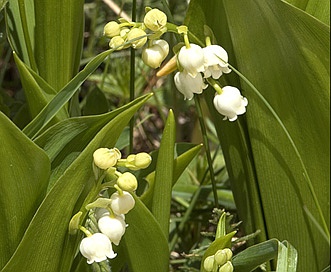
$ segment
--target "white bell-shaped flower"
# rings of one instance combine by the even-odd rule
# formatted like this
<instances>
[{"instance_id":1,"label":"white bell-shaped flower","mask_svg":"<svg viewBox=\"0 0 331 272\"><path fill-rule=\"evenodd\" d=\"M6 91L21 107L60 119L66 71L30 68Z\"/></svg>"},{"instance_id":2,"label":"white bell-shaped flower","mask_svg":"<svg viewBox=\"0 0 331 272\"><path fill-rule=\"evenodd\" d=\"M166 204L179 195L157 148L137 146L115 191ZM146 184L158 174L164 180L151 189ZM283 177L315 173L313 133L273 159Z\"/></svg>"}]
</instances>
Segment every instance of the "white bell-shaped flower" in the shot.
<instances>
[{"instance_id":1,"label":"white bell-shaped flower","mask_svg":"<svg viewBox=\"0 0 331 272\"><path fill-rule=\"evenodd\" d=\"M208 85L204 83L203 79L201 74L199 73L194 77L193 77L189 74L185 72L178 72L175 74L174 81L176 86L179 91L184 95L184 99L192 100L194 93L198 94L202 93L203 89L207 88Z\"/></svg>"},{"instance_id":2,"label":"white bell-shaped flower","mask_svg":"<svg viewBox=\"0 0 331 272\"><path fill-rule=\"evenodd\" d=\"M143 49L142 52L142 59L144 63L150 67L155 69L159 67L163 61L167 56L169 52L169 47L168 43L164 40L153 40L152 45Z\"/></svg>"},{"instance_id":3,"label":"white bell-shaped flower","mask_svg":"<svg viewBox=\"0 0 331 272\"><path fill-rule=\"evenodd\" d=\"M119 245L119 243L121 239L125 232L126 224L123 217L121 216L102 216L98 221L98 227L100 231L108 237L110 241L116 245Z\"/></svg>"},{"instance_id":4,"label":"white bell-shaped flower","mask_svg":"<svg viewBox=\"0 0 331 272\"><path fill-rule=\"evenodd\" d=\"M238 89L234 87L230 86L226 86L222 88L223 92L220 94L216 94L213 101L215 107L217 111L221 114L225 116L224 120L229 119L229 121L234 121L237 119L237 115L245 114L246 110L246 106L248 105L248 100L244 97L243 97Z\"/></svg>"},{"instance_id":5,"label":"white bell-shaped flower","mask_svg":"<svg viewBox=\"0 0 331 272\"><path fill-rule=\"evenodd\" d=\"M123 214L127 214L134 206L135 205L135 201L133 197L129 192L123 191L121 195L117 192L113 193L110 198L112 200L111 204L111 208L114 213L118 215Z\"/></svg>"},{"instance_id":6,"label":"white bell-shaped flower","mask_svg":"<svg viewBox=\"0 0 331 272\"><path fill-rule=\"evenodd\" d=\"M190 44L190 47L183 46L180 50L178 54L178 59L179 63L184 70L184 71L194 78L195 76L201 72L204 72L205 68L204 67L204 53L202 49L199 45L194 44Z\"/></svg>"},{"instance_id":7,"label":"white bell-shaped flower","mask_svg":"<svg viewBox=\"0 0 331 272\"><path fill-rule=\"evenodd\" d=\"M217 45L210 45L202 49L204 53L204 63L205 67L204 76L205 78L209 78L211 75L213 79L217 79L224 73L229 73L232 71L231 70L228 66L228 55L226 51L221 46Z\"/></svg>"},{"instance_id":8,"label":"white bell-shaped flower","mask_svg":"<svg viewBox=\"0 0 331 272\"><path fill-rule=\"evenodd\" d=\"M107 257L111 259L115 258L117 254L113 251L112 247L111 242L108 237L104 234L100 233L96 233L88 237L85 237L81 242L80 247L80 251L82 255L86 258L87 258L87 262L88 264L92 264L94 262L101 262L107 259Z\"/></svg>"}]
</instances>

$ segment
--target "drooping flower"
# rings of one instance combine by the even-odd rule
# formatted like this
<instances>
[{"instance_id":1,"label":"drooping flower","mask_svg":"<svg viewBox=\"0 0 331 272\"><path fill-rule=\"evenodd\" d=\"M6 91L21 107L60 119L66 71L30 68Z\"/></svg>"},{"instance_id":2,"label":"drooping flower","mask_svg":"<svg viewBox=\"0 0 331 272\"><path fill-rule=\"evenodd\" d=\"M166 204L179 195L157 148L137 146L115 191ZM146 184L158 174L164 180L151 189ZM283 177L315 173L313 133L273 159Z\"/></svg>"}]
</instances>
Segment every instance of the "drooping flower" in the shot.
<instances>
[{"instance_id":1,"label":"drooping flower","mask_svg":"<svg viewBox=\"0 0 331 272\"><path fill-rule=\"evenodd\" d=\"M121 239L125 232L126 226L126 224L122 216L102 216L98 221L98 227L100 231L108 237L110 241L116 245L119 245Z\"/></svg>"},{"instance_id":2,"label":"drooping flower","mask_svg":"<svg viewBox=\"0 0 331 272\"><path fill-rule=\"evenodd\" d=\"M168 43L164 40L153 40L152 45L143 49L142 52L142 59L144 63L154 69L160 67L160 66L163 61L167 56L169 52L169 47Z\"/></svg>"},{"instance_id":3,"label":"drooping flower","mask_svg":"<svg viewBox=\"0 0 331 272\"><path fill-rule=\"evenodd\" d=\"M94 262L101 262L107 259L107 257L111 259L115 258L117 254L113 251L112 247L111 242L108 237L104 234L100 233L96 233L92 235L84 238L81 242L80 247L80 251L82 255L86 258L87 258L87 262L88 264L92 264Z\"/></svg>"},{"instance_id":4,"label":"drooping flower","mask_svg":"<svg viewBox=\"0 0 331 272\"><path fill-rule=\"evenodd\" d=\"M116 148L108 149L110 148L98 148L93 154L94 164L101 169L103 169L105 170L112 166L116 165L117 161L121 158L121 154L119 150Z\"/></svg>"},{"instance_id":5,"label":"drooping flower","mask_svg":"<svg viewBox=\"0 0 331 272\"><path fill-rule=\"evenodd\" d=\"M229 121L234 121L237 119L237 115L245 114L246 110L246 106L249 104L248 103L247 99L241 95L240 91L236 88L231 86L226 86L221 89L223 90L221 94L216 94L213 101L215 107L217 111L221 114L225 116L224 120L229 119Z\"/></svg>"},{"instance_id":6,"label":"drooping flower","mask_svg":"<svg viewBox=\"0 0 331 272\"><path fill-rule=\"evenodd\" d=\"M204 72L204 53L202 49L199 45L193 44L189 44L189 47L183 46L180 50L178 54L178 61L181 66L187 74L194 78L198 74L201 72Z\"/></svg>"},{"instance_id":7,"label":"drooping flower","mask_svg":"<svg viewBox=\"0 0 331 272\"><path fill-rule=\"evenodd\" d=\"M177 88L184 96L184 100L185 99L191 100L193 98L194 94L194 93L198 94L202 93L203 89L207 88L208 85L204 83L203 79L201 74L199 73L194 77L184 71L185 72L178 72L175 74L174 81Z\"/></svg>"},{"instance_id":8,"label":"drooping flower","mask_svg":"<svg viewBox=\"0 0 331 272\"><path fill-rule=\"evenodd\" d=\"M204 64L205 68L204 75L205 78L209 78L211 75L213 79L217 79L224 73L229 73L232 71L231 70L228 66L228 55L226 51L221 46L217 45L210 45L208 46L207 46L202 49L204 53Z\"/></svg>"},{"instance_id":9,"label":"drooping flower","mask_svg":"<svg viewBox=\"0 0 331 272\"><path fill-rule=\"evenodd\" d=\"M135 201L132 195L129 193L125 191L124 190L121 194L117 192L113 193L110 198L112 200L111 204L111 208L114 213L118 215L122 214L126 214L134 207L135 203Z\"/></svg>"}]
</instances>

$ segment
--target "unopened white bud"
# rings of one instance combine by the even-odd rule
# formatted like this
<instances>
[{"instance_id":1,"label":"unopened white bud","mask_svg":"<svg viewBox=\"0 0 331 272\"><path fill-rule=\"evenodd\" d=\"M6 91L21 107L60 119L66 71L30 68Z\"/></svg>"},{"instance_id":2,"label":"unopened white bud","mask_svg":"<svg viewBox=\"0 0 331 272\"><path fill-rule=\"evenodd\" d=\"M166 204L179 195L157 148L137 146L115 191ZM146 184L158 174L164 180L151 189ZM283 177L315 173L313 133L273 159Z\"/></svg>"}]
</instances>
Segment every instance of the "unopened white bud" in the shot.
<instances>
[{"instance_id":1,"label":"unopened white bud","mask_svg":"<svg viewBox=\"0 0 331 272\"><path fill-rule=\"evenodd\" d=\"M105 170L112 166L116 165L117 161L121 158L121 154L119 150L116 148L111 149L107 148L98 148L93 154L94 164L101 169L103 169Z\"/></svg>"},{"instance_id":2,"label":"unopened white bud","mask_svg":"<svg viewBox=\"0 0 331 272\"><path fill-rule=\"evenodd\" d=\"M121 27L120 26L117 22L113 21L112 21L108 23L104 26L104 36L111 38L120 34Z\"/></svg>"},{"instance_id":3,"label":"unopened white bud","mask_svg":"<svg viewBox=\"0 0 331 272\"><path fill-rule=\"evenodd\" d=\"M136 178L133 174L129 172L126 172L124 173L118 177L117 181L117 185L123 190L125 191L132 192L136 190L138 186L138 183Z\"/></svg>"},{"instance_id":4,"label":"unopened white bud","mask_svg":"<svg viewBox=\"0 0 331 272\"><path fill-rule=\"evenodd\" d=\"M144 18L144 23L147 28L153 31L158 31L165 27L167 22L167 17L165 13L155 8L148 11Z\"/></svg>"},{"instance_id":5,"label":"unopened white bud","mask_svg":"<svg viewBox=\"0 0 331 272\"><path fill-rule=\"evenodd\" d=\"M147 41L147 37L144 35L146 35L145 31L139 28L133 28L128 32L127 36L127 40L132 40L142 36L145 36L141 38L133 41L131 42L131 46L135 49L137 49L143 47Z\"/></svg>"}]
</instances>

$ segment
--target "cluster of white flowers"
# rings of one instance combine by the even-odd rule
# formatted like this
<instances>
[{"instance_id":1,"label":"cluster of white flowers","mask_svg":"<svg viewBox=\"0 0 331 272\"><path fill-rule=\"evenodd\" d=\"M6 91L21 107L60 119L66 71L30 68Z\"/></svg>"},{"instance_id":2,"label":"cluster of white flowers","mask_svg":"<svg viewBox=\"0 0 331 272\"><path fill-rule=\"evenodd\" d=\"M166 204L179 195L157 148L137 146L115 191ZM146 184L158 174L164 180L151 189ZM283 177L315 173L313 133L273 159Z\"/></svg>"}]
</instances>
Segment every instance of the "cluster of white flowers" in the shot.
<instances>
[{"instance_id":1,"label":"cluster of white flowers","mask_svg":"<svg viewBox=\"0 0 331 272\"><path fill-rule=\"evenodd\" d=\"M233 253L232 253L231 249L228 248L224 248L226 249L219 250L213 255L211 255L206 258L205 259L203 264L204 268L207 272L232 272L234 269L231 261Z\"/></svg>"},{"instance_id":2,"label":"cluster of white flowers","mask_svg":"<svg viewBox=\"0 0 331 272\"><path fill-rule=\"evenodd\" d=\"M214 81L219 79L224 72L226 74L231 72L228 62L228 55L225 49L218 45L212 45L210 41L210 37L206 37L206 46L202 48L201 46L189 42L188 35L188 30L186 26L181 26L176 28L178 33L183 34L185 43L176 55L177 61L170 64L165 74L172 72L178 68L179 70L174 77L174 81L177 88L184 96L184 99L191 100L195 94L201 94L208 86L208 82L213 81L212 87L216 90L214 101L214 106L219 113L225 116L224 118L234 122L238 116L245 113L248 102L246 98L242 96L240 92L236 87L228 86L222 88ZM167 15L158 9L147 8L143 23L129 22L121 18L118 23L114 21L109 22L104 28L104 35L111 38L109 45L112 49L120 50L131 46L137 49L142 47L142 59L144 63L152 68L158 68L168 55L169 51L169 47L168 42L159 38L167 31L167 27L171 27L171 24L167 23Z\"/></svg>"},{"instance_id":3,"label":"cluster of white flowers","mask_svg":"<svg viewBox=\"0 0 331 272\"><path fill-rule=\"evenodd\" d=\"M218 45L212 45L210 44L203 48L196 44L189 43L186 35L187 41L178 53L177 58L180 67L180 71L176 73L174 79L177 89L184 95L184 99L191 100L195 94L201 94L208 86L205 81L211 78L215 80L219 79L224 72L226 74L231 72L228 63L228 55L225 49ZM246 98L242 96L240 92L237 88L230 86L226 86L222 88L217 84L212 85L217 91L214 98L214 105L217 111L231 121L235 121L238 115L245 113L248 102Z\"/></svg>"},{"instance_id":4,"label":"cluster of white flowers","mask_svg":"<svg viewBox=\"0 0 331 272\"><path fill-rule=\"evenodd\" d=\"M110 259L115 258L117 254L113 250L112 244L118 246L126 230L127 225L125 221L125 215L134 208L135 200L133 195L138 185L137 179L132 173L128 172L120 173L116 167L123 166L132 170L137 170L147 168L151 162L151 156L146 153L131 154L125 159L121 159L121 152L116 148L99 148L93 154L93 165L104 173L103 177L107 180L112 180L111 187L116 189L109 198L105 196L97 198L94 202L88 204L85 208L90 211L89 216L92 220L88 220L89 224L93 224L94 219L98 225L93 227L94 233L92 234L90 229L79 224L80 219L82 212L77 213L72 219L69 226L73 234L76 229L82 230L86 236L80 243L80 251L83 256L87 258L87 263L100 262ZM94 231L97 227L98 232Z\"/></svg>"}]
</instances>

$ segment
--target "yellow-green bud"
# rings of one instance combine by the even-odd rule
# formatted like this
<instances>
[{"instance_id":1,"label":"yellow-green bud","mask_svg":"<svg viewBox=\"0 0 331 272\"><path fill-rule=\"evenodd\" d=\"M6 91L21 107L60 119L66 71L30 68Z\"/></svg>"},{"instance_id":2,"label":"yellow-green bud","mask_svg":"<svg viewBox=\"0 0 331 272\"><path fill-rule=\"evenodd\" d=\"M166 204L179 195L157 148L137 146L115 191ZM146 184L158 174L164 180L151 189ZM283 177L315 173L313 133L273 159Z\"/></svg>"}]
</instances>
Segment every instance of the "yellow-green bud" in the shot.
<instances>
[{"instance_id":1,"label":"yellow-green bud","mask_svg":"<svg viewBox=\"0 0 331 272\"><path fill-rule=\"evenodd\" d=\"M104 26L104 33L103 31L104 36L111 38L115 36L116 36L120 35L120 31L121 29L120 25L116 22L114 21L112 21L108 23Z\"/></svg>"},{"instance_id":2,"label":"yellow-green bud","mask_svg":"<svg viewBox=\"0 0 331 272\"><path fill-rule=\"evenodd\" d=\"M118 36L116 36L112 38L109 43L109 47L112 49L116 48L116 50L120 50L124 49L124 46L120 46L124 44L122 43L125 43L125 41L122 37Z\"/></svg>"},{"instance_id":3,"label":"yellow-green bud","mask_svg":"<svg viewBox=\"0 0 331 272\"><path fill-rule=\"evenodd\" d=\"M224 250L218 250L215 254L215 261L217 264L218 265L222 266L224 264L228 261L226 253Z\"/></svg>"},{"instance_id":4,"label":"yellow-green bud","mask_svg":"<svg viewBox=\"0 0 331 272\"><path fill-rule=\"evenodd\" d=\"M229 261L227 261L224 265L219 268L218 272L233 272L234 269L232 263Z\"/></svg>"},{"instance_id":5,"label":"yellow-green bud","mask_svg":"<svg viewBox=\"0 0 331 272\"><path fill-rule=\"evenodd\" d=\"M132 192L136 190L138 186L138 183L136 178L133 174L129 172L126 172L124 173L118 177L117 181L117 185L124 191Z\"/></svg>"},{"instance_id":6,"label":"yellow-green bud","mask_svg":"<svg viewBox=\"0 0 331 272\"><path fill-rule=\"evenodd\" d=\"M148 167L150 164L152 160L151 156L147 153L146 152L143 152L136 154L135 159L135 166L140 169L144 169Z\"/></svg>"},{"instance_id":7,"label":"yellow-green bud","mask_svg":"<svg viewBox=\"0 0 331 272\"><path fill-rule=\"evenodd\" d=\"M121 158L121 154L119 150L116 148L111 149L107 148L98 148L93 154L94 164L101 169L105 170L109 168L110 167L115 166L119 158L120 159Z\"/></svg>"},{"instance_id":8,"label":"yellow-green bud","mask_svg":"<svg viewBox=\"0 0 331 272\"><path fill-rule=\"evenodd\" d=\"M145 31L139 28L134 28L130 30L127 35L127 40L132 40L142 36L146 35ZM135 49L137 49L143 47L147 41L147 37L146 36L131 42L131 46Z\"/></svg>"},{"instance_id":9,"label":"yellow-green bud","mask_svg":"<svg viewBox=\"0 0 331 272\"><path fill-rule=\"evenodd\" d=\"M144 18L144 23L147 28L153 31L157 31L160 30L166 26L167 22L167 18L166 14L159 10L155 8L148 11Z\"/></svg>"},{"instance_id":10,"label":"yellow-green bud","mask_svg":"<svg viewBox=\"0 0 331 272\"><path fill-rule=\"evenodd\" d=\"M231 261L233 254L230 248L226 248L222 250L225 252L225 253L227 257L227 261Z\"/></svg>"},{"instance_id":11,"label":"yellow-green bud","mask_svg":"<svg viewBox=\"0 0 331 272\"><path fill-rule=\"evenodd\" d=\"M213 255L206 257L203 264L204 269L209 272L213 271L214 265L214 255Z\"/></svg>"}]
</instances>

